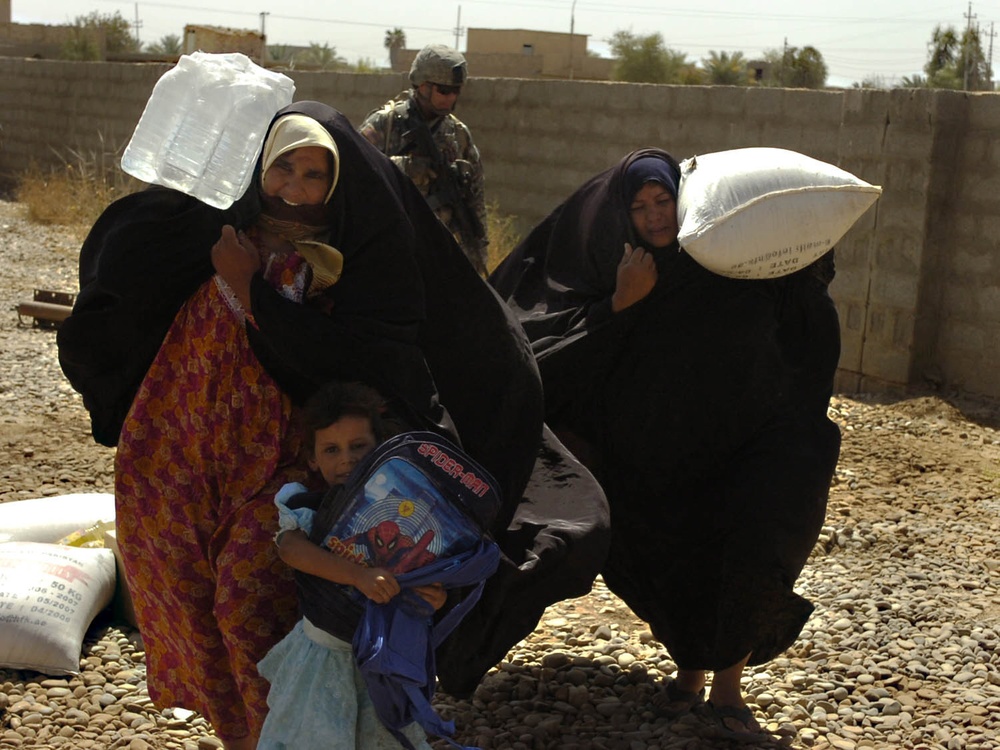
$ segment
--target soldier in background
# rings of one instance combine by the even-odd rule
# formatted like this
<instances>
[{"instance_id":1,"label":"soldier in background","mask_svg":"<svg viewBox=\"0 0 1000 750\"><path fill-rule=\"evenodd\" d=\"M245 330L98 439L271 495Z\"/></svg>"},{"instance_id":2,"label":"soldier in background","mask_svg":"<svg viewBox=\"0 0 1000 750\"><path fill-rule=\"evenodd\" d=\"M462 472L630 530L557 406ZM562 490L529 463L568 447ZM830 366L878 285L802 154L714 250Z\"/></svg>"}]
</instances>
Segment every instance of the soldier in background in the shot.
<instances>
[{"instance_id":1,"label":"soldier in background","mask_svg":"<svg viewBox=\"0 0 1000 750\"><path fill-rule=\"evenodd\" d=\"M443 45L427 45L415 56L409 76L412 87L367 115L359 129L364 137L393 161L416 185L438 217L452 232L475 269L482 275L486 274L487 244L484 175L479 153L469 130L453 113L461 89L468 77L466 59L458 51Z\"/></svg>"}]
</instances>

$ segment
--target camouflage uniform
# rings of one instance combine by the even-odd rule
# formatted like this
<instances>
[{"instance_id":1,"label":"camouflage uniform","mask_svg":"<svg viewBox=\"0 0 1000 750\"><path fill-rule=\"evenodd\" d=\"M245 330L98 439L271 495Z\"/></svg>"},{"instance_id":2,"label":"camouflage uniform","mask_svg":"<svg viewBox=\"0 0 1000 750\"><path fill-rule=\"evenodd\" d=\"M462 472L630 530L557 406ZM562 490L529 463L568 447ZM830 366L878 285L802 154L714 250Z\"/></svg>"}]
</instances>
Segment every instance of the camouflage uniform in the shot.
<instances>
[{"instance_id":1,"label":"camouflage uniform","mask_svg":"<svg viewBox=\"0 0 1000 750\"><path fill-rule=\"evenodd\" d=\"M481 234L471 227L462 227L452 208L440 195L441 181L434 167L435 159L420 147L410 130L409 119L422 117L412 90L402 93L368 115L359 129L364 137L393 161L417 186L439 218L452 232L470 261L479 273L485 274L487 257L486 214L483 169L478 149L473 142L469 129L453 113L427 122L433 142L456 178L462 198L470 213L478 218Z\"/></svg>"}]
</instances>

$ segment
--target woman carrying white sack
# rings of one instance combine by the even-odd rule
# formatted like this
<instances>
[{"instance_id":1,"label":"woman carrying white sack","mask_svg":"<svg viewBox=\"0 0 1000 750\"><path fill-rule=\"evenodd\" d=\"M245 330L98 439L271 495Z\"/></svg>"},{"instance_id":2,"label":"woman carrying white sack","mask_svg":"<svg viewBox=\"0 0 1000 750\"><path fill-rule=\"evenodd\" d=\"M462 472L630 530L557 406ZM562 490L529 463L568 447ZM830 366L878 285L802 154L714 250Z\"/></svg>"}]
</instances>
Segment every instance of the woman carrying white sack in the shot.
<instances>
[{"instance_id":1,"label":"woman carrying white sack","mask_svg":"<svg viewBox=\"0 0 1000 750\"><path fill-rule=\"evenodd\" d=\"M489 278L517 314L532 343L543 379L547 422L596 474L611 505L612 549L602 573L609 587L629 605L666 647L679 670L657 701L662 713L674 717L693 710L707 719L715 736L752 741L762 730L740 691L742 669L771 660L794 643L814 606L792 590L820 531L839 448L839 429L826 417L840 346L838 316L826 289L834 273L832 251L795 274L767 280L734 280L708 271L677 245L679 164L663 150L648 148L630 153L615 166L590 179L536 227ZM706 671L714 672L709 700L705 702Z\"/></svg>"}]
</instances>

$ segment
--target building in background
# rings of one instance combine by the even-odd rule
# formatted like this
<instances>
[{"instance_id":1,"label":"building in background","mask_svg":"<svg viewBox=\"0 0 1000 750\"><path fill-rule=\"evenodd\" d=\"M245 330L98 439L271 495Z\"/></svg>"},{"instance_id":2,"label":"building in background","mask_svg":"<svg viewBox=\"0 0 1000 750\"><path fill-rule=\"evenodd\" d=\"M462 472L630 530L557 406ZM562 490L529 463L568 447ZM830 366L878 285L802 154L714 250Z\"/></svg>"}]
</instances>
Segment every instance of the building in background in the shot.
<instances>
[{"instance_id":1,"label":"building in background","mask_svg":"<svg viewBox=\"0 0 1000 750\"><path fill-rule=\"evenodd\" d=\"M241 53L261 65L266 59L266 41L263 33L253 30L201 25L185 25L182 52L188 54L198 51L209 53Z\"/></svg>"},{"instance_id":2,"label":"building in background","mask_svg":"<svg viewBox=\"0 0 1000 750\"><path fill-rule=\"evenodd\" d=\"M0 56L17 57L28 57L42 59L52 59L61 57L63 48L76 35L82 33L89 37L89 42L103 54L105 47L103 33L96 29L79 30L71 26L58 26L39 24L21 24L12 22L12 0L0 0Z\"/></svg>"},{"instance_id":3,"label":"building in background","mask_svg":"<svg viewBox=\"0 0 1000 750\"><path fill-rule=\"evenodd\" d=\"M467 32L467 48L463 53L468 63L470 74L475 77L500 77L550 79L611 80L614 60L587 55L587 35L515 29L485 29L469 28ZM399 49L393 63L393 70L402 73L408 72L418 49Z\"/></svg>"}]
</instances>

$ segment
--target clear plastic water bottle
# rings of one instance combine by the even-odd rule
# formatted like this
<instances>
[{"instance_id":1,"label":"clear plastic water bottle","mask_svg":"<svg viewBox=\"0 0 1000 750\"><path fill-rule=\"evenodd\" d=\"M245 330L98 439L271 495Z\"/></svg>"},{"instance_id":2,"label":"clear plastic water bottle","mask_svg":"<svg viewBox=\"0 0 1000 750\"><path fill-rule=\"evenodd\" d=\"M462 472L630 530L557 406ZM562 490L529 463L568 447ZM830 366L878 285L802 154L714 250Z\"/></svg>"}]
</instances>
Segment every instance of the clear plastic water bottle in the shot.
<instances>
[{"instance_id":1,"label":"clear plastic water bottle","mask_svg":"<svg viewBox=\"0 0 1000 750\"><path fill-rule=\"evenodd\" d=\"M262 69L241 53L213 54L197 52L181 57L177 65L157 82L131 140L122 157L122 169L139 179L177 189L218 208L226 208L241 196L249 186L268 125L278 110L292 101L295 83L285 75Z\"/></svg>"},{"instance_id":2,"label":"clear plastic water bottle","mask_svg":"<svg viewBox=\"0 0 1000 750\"><path fill-rule=\"evenodd\" d=\"M196 60L186 55L181 57L175 67L163 75L157 82L133 135L122 156L122 167L124 171L145 182L161 184L158 179L165 145L171 142L178 131L186 113L193 108L196 96L196 88L184 84L198 76Z\"/></svg>"},{"instance_id":3,"label":"clear plastic water bottle","mask_svg":"<svg viewBox=\"0 0 1000 750\"><path fill-rule=\"evenodd\" d=\"M255 101L267 95L266 87L262 84L257 86L232 87L228 89L231 116L219 134L216 145L206 168L200 197L211 204L214 195L220 201L231 195L242 195L248 187L266 132L274 113L265 118L259 116ZM237 174L226 166L233 164L250 164L250 169Z\"/></svg>"}]
</instances>

